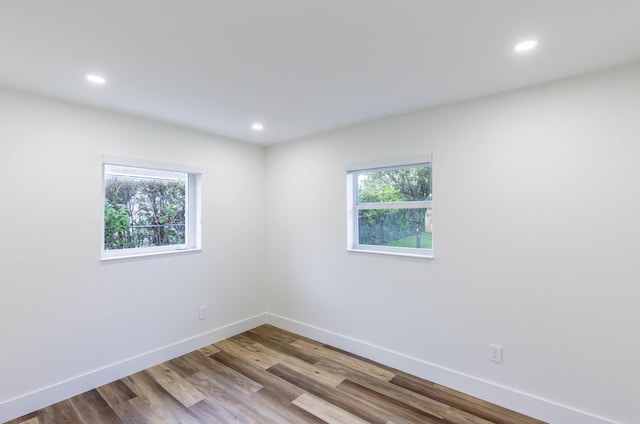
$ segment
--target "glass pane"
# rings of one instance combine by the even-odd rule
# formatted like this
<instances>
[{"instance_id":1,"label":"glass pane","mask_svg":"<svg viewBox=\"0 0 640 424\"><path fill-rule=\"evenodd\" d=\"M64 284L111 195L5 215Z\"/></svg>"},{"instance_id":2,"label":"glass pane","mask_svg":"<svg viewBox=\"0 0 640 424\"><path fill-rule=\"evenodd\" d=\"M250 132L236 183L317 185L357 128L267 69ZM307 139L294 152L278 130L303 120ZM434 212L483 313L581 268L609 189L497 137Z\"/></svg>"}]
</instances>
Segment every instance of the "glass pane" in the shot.
<instances>
[{"instance_id":1,"label":"glass pane","mask_svg":"<svg viewBox=\"0 0 640 424\"><path fill-rule=\"evenodd\" d=\"M388 246L427 249L433 249L432 238L432 208L417 208L415 209L374 209L358 211L359 239L359 245Z\"/></svg>"},{"instance_id":2,"label":"glass pane","mask_svg":"<svg viewBox=\"0 0 640 424\"><path fill-rule=\"evenodd\" d=\"M357 173L358 187L358 203L384 202L403 201L416 201L431 200L432 196L432 169L430 165L424 166L396 169L367 171Z\"/></svg>"},{"instance_id":3,"label":"glass pane","mask_svg":"<svg viewBox=\"0 0 640 424\"><path fill-rule=\"evenodd\" d=\"M118 167L116 175L105 173L104 226L105 250L176 245L186 244L186 182L189 174L182 173L174 180L175 175L160 171L160 175L154 176L149 172L143 176L136 168L127 176L125 167Z\"/></svg>"}]
</instances>

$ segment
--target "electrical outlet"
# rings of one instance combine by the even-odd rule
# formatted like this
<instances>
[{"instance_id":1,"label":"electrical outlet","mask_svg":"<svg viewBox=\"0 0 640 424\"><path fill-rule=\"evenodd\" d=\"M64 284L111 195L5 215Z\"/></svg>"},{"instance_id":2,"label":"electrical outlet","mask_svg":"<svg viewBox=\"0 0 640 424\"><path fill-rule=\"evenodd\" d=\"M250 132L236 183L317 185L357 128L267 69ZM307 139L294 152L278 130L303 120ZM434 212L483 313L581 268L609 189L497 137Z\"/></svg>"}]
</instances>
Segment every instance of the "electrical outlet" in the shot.
<instances>
[{"instance_id":1,"label":"electrical outlet","mask_svg":"<svg viewBox=\"0 0 640 424\"><path fill-rule=\"evenodd\" d=\"M199 318L200 320L204 320L207 316L207 306L200 306L199 309Z\"/></svg>"},{"instance_id":2,"label":"electrical outlet","mask_svg":"<svg viewBox=\"0 0 640 424\"><path fill-rule=\"evenodd\" d=\"M489 356L489 360L496 363L502 363L503 361L503 351L501 346L490 344L489 347L490 347Z\"/></svg>"}]
</instances>

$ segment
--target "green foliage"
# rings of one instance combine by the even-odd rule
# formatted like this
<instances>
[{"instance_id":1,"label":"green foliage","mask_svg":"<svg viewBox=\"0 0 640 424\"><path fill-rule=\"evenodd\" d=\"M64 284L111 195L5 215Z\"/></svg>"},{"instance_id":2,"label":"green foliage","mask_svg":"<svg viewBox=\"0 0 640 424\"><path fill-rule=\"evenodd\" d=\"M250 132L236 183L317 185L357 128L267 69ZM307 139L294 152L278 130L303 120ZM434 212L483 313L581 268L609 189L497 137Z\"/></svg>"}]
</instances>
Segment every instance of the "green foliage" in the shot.
<instances>
[{"instance_id":1,"label":"green foliage","mask_svg":"<svg viewBox=\"0 0 640 424\"><path fill-rule=\"evenodd\" d=\"M430 165L423 167L418 167L386 170L367 172L358 174L358 199L360 203L373 202L408 201L430 200L432 193L432 169Z\"/></svg>"},{"instance_id":2,"label":"green foliage","mask_svg":"<svg viewBox=\"0 0 640 424\"><path fill-rule=\"evenodd\" d=\"M104 220L105 232L105 246L109 246L109 248L123 248L125 244L126 234L130 226L128 214L124 205L116 206L105 200Z\"/></svg>"},{"instance_id":3,"label":"green foliage","mask_svg":"<svg viewBox=\"0 0 640 424\"><path fill-rule=\"evenodd\" d=\"M431 166L375 171L358 174L358 203L396 202L430 200L432 197ZM426 209L417 209L368 209L359 211L359 244L394 246L393 242L402 239L414 237L413 246L404 247L425 247L421 242L422 234L425 230L425 219Z\"/></svg>"},{"instance_id":4,"label":"green foliage","mask_svg":"<svg viewBox=\"0 0 640 424\"><path fill-rule=\"evenodd\" d=\"M185 210L186 190L184 181L117 177L111 176L105 182L105 249L116 249L172 245L185 243L185 227L186 219Z\"/></svg>"}]
</instances>

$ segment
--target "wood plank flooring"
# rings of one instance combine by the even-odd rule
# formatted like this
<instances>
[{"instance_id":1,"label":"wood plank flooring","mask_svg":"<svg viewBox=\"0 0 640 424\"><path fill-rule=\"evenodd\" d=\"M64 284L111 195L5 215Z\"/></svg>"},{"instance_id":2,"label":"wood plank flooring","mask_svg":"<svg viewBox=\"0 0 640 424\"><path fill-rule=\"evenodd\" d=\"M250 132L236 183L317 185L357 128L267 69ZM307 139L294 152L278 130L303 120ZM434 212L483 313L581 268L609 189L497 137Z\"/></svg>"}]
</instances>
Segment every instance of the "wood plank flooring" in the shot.
<instances>
[{"instance_id":1,"label":"wood plank flooring","mask_svg":"<svg viewBox=\"0 0 640 424\"><path fill-rule=\"evenodd\" d=\"M206 347L14 420L8 424L182 423L187 424L213 423L256 424L276 423L383 424L490 424L545 424L539 421L340 350L268 325L264 325L255 329Z\"/></svg>"}]
</instances>

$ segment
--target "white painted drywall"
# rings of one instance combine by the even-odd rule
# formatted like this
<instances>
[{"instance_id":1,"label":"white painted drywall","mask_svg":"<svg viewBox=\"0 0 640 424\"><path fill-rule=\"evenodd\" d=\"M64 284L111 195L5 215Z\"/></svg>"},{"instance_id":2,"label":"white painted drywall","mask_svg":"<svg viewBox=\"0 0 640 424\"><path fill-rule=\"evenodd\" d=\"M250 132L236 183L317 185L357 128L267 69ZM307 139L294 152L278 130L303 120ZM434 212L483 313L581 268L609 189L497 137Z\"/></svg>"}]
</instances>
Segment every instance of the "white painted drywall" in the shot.
<instances>
[{"instance_id":1,"label":"white painted drywall","mask_svg":"<svg viewBox=\"0 0 640 424\"><path fill-rule=\"evenodd\" d=\"M638 239L640 232L640 165L640 63L616 69L489 98L414 113L270 147L267 152L267 253L269 312L279 317L386 349L460 373L612 421L633 424L640 418L640 307L640 249ZM434 260L425 260L346 252L345 163L433 152L434 192ZM488 360L490 342L504 347L504 364L496 364Z\"/></svg>"},{"instance_id":2,"label":"white painted drywall","mask_svg":"<svg viewBox=\"0 0 640 424\"><path fill-rule=\"evenodd\" d=\"M402 116L268 148L265 164L264 148L241 144L177 127L0 88L0 216L2 220L0 251L0 421L16 411L45 406L38 402L104 381L113 372L123 372L203 340L258 323L265 308L279 322L351 342L354 349L368 346L393 360L400 354L446 370L427 377L459 373L458 388L477 394L481 380L563 406L569 418L573 409L624 424L635 423L638 417L640 328L637 246L639 200L635 193L640 171L635 162L640 152L640 64L526 90ZM105 154L185 164L203 168L203 249L201 253L107 263L99 262L101 207L100 155ZM415 153L434 153L435 259L425 260L346 253L344 164ZM504 365L488 362L488 343L504 346ZM516 395L503 399L506 406L524 410L531 402L518 403ZM209 319L197 321L197 306L208 304Z\"/></svg>"},{"instance_id":3,"label":"white painted drywall","mask_svg":"<svg viewBox=\"0 0 640 424\"><path fill-rule=\"evenodd\" d=\"M263 280L265 257L264 147L231 141L166 124L36 96L8 89L0 89L0 377L0 406L7 406L6 414L15 413L11 400L95 371L109 367L263 313L266 309ZM202 252L100 263L102 206L101 158L103 154L188 165L202 169ZM198 320L198 305L208 305L208 319ZM32 410L44 406L34 403Z\"/></svg>"}]
</instances>

